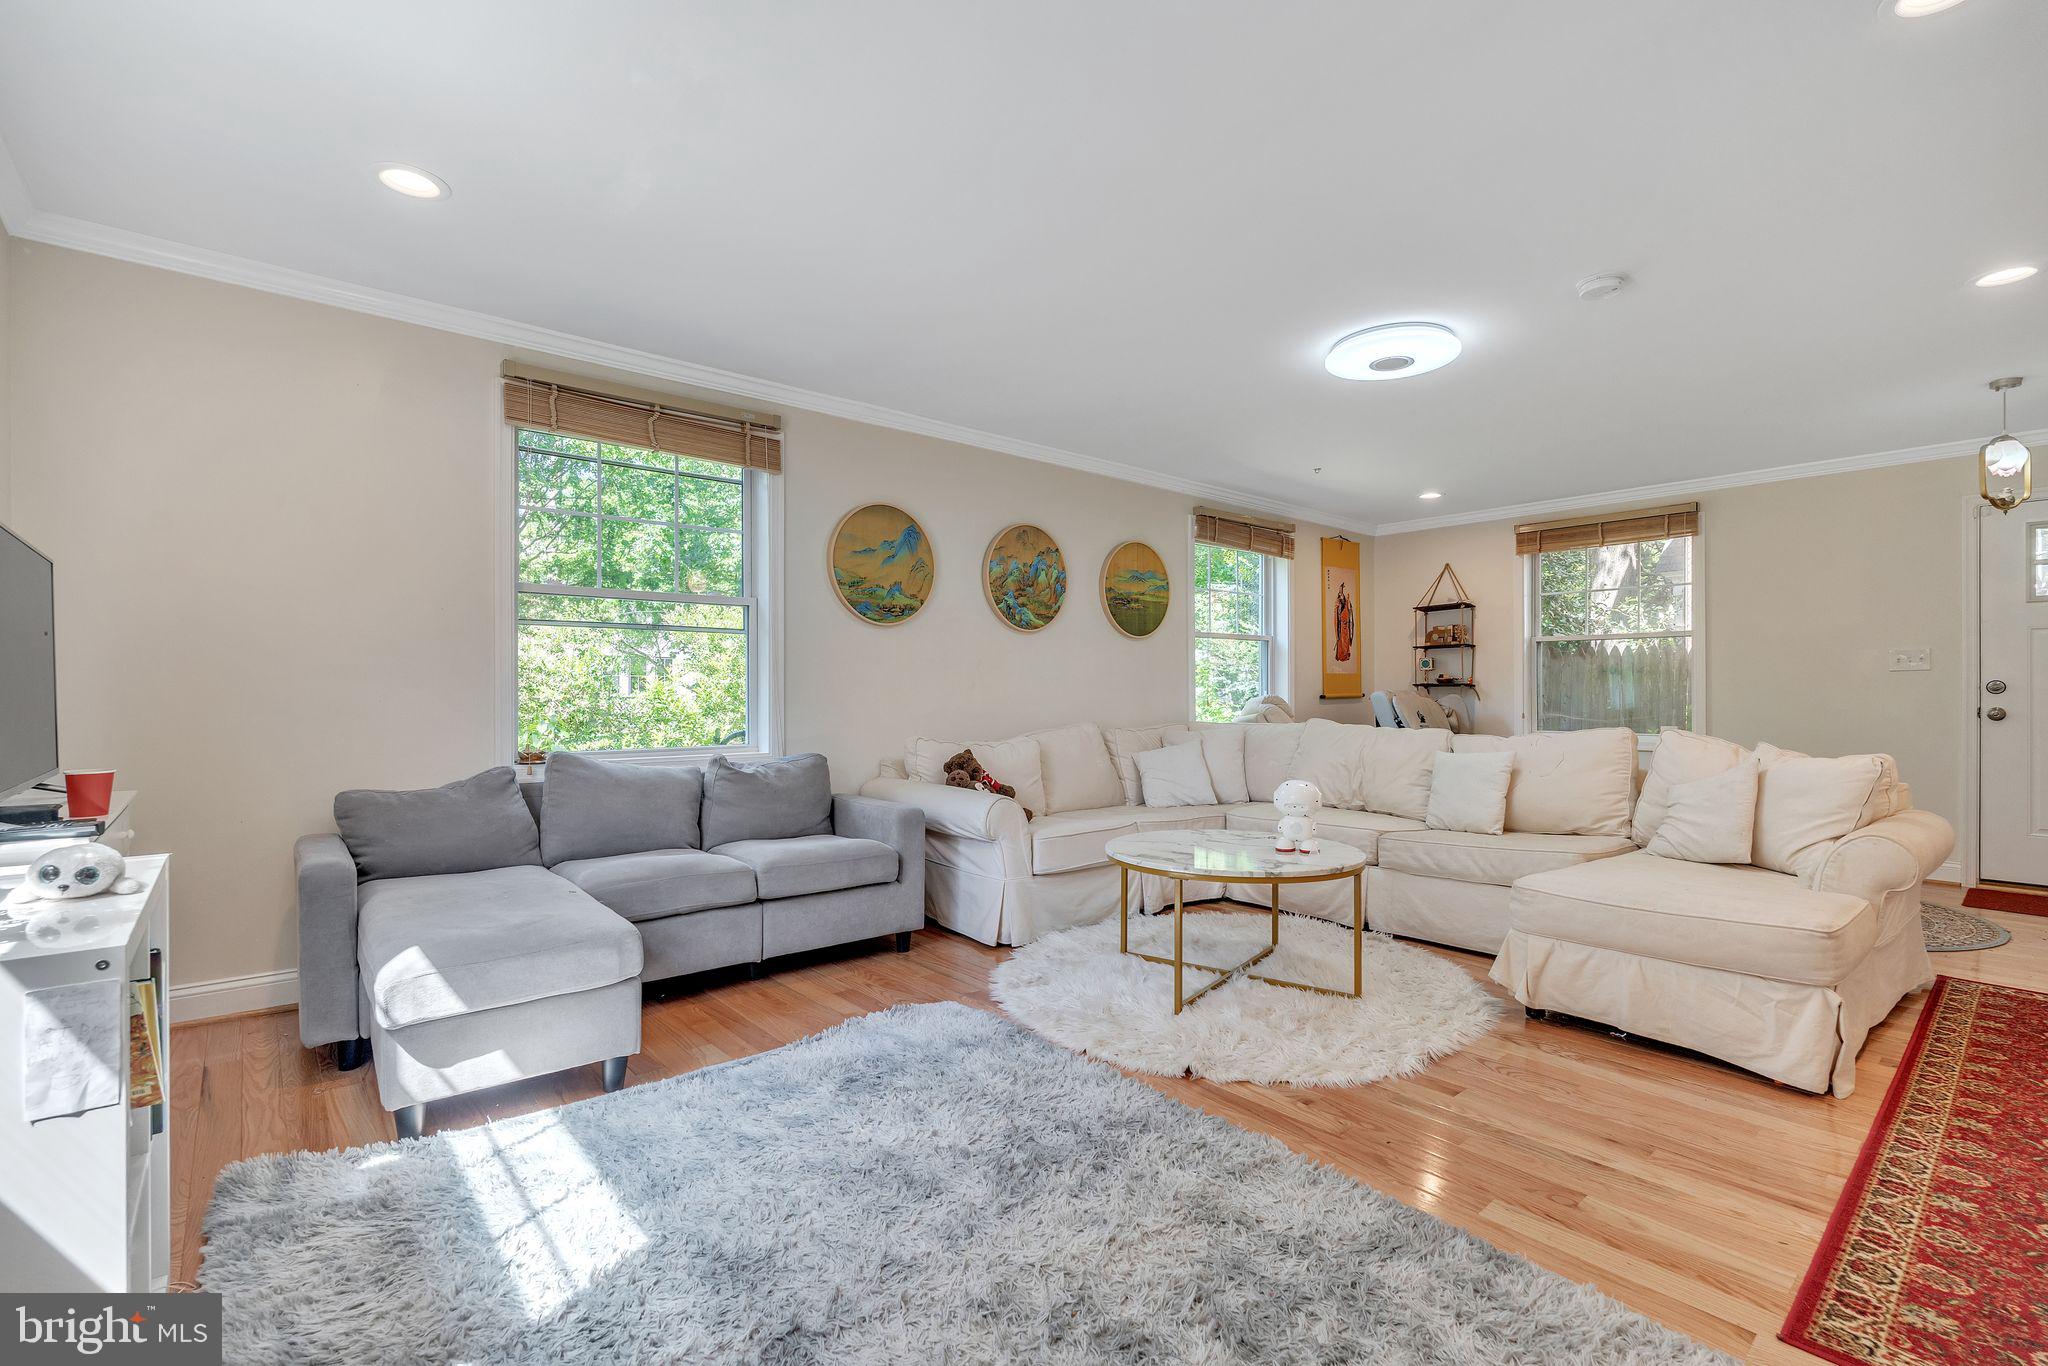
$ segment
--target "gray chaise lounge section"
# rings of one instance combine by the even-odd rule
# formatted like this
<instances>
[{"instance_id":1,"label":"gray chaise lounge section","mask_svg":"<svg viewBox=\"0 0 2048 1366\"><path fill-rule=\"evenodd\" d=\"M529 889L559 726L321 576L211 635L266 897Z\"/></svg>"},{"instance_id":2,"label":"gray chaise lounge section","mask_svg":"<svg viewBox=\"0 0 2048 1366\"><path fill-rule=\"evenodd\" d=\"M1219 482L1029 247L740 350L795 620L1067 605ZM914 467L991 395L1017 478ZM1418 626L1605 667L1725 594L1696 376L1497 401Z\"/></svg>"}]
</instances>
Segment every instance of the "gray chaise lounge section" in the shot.
<instances>
[{"instance_id":1,"label":"gray chaise lounge section","mask_svg":"<svg viewBox=\"0 0 2048 1366\"><path fill-rule=\"evenodd\" d=\"M306 1047L332 1044L344 1069L374 1054L380 1098L405 1136L420 1132L426 1101L601 1061L607 1090L623 1083L625 1061L640 1043L640 983L887 935L901 952L924 919L923 815L915 807L831 793L822 755L748 765L716 757L708 769L658 768L565 753L550 759L547 783L521 783L508 767L423 793L350 792L336 797L337 834L304 836L296 847L300 933L300 1033Z\"/></svg>"}]
</instances>

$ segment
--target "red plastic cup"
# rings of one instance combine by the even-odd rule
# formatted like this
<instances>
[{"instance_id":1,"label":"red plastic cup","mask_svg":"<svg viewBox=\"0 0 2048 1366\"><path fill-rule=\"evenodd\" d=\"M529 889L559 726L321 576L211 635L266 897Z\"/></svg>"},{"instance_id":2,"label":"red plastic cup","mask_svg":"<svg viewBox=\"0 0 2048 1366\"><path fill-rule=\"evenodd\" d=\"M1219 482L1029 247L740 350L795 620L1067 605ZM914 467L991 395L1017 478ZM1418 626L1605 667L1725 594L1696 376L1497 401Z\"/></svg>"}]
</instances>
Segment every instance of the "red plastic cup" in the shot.
<instances>
[{"instance_id":1,"label":"red plastic cup","mask_svg":"<svg viewBox=\"0 0 2048 1366\"><path fill-rule=\"evenodd\" d=\"M65 775L68 815L73 818L94 818L107 816L110 808L115 770L67 770Z\"/></svg>"}]
</instances>

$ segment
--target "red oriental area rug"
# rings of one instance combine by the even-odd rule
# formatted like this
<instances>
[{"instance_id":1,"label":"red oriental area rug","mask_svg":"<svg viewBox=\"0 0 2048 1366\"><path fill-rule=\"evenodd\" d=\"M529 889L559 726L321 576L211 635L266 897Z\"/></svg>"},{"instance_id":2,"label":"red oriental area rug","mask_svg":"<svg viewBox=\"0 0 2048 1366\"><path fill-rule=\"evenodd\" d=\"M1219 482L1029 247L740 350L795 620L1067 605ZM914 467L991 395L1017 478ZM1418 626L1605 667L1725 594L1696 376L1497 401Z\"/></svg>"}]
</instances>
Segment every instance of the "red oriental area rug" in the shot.
<instances>
[{"instance_id":1,"label":"red oriental area rug","mask_svg":"<svg viewBox=\"0 0 2048 1366\"><path fill-rule=\"evenodd\" d=\"M1930 1366L1935 1363L2048 1361L2048 994L1940 977L1779 1337L1792 1345L1846 1366Z\"/></svg>"}]
</instances>

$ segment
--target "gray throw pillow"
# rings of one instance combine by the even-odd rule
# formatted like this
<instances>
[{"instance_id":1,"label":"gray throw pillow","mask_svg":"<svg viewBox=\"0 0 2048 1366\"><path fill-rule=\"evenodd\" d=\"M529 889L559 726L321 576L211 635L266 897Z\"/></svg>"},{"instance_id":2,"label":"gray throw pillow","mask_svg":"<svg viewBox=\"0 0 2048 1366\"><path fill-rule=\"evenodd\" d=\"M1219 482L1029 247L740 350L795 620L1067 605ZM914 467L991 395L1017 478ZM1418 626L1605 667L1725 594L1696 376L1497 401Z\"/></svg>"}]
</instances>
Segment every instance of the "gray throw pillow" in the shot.
<instances>
[{"instance_id":1,"label":"gray throw pillow","mask_svg":"<svg viewBox=\"0 0 2048 1366\"><path fill-rule=\"evenodd\" d=\"M721 756L714 757L704 773L704 793L701 822L705 849L739 840L788 838L831 833L832 798L827 761L822 754L810 753L777 760L738 763Z\"/></svg>"},{"instance_id":2,"label":"gray throw pillow","mask_svg":"<svg viewBox=\"0 0 2048 1366\"><path fill-rule=\"evenodd\" d=\"M336 795L333 806L336 825L363 879L458 873L541 862L538 826L520 792L515 772L510 766L491 769L475 776L434 789L407 791L351 790Z\"/></svg>"},{"instance_id":3,"label":"gray throw pillow","mask_svg":"<svg viewBox=\"0 0 2048 1366\"><path fill-rule=\"evenodd\" d=\"M540 823L542 859L550 867L567 860L595 858L654 850L699 848L699 814L703 789L702 771L693 766L639 764L581 754L552 753L547 762Z\"/></svg>"}]
</instances>

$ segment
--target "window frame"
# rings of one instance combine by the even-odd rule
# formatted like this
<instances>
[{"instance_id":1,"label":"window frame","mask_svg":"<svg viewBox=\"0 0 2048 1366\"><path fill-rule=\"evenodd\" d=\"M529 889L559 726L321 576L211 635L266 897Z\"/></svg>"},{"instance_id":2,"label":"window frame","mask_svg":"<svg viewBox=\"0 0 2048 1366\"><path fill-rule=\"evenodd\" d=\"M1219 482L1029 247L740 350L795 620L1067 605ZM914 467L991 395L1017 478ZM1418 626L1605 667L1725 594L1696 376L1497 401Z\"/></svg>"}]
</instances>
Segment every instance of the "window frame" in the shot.
<instances>
[{"instance_id":1,"label":"window frame","mask_svg":"<svg viewBox=\"0 0 2048 1366\"><path fill-rule=\"evenodd\" d=\"M1255 555L1262 563L1261 611L1265 632L1256 634L1204 631L1199 628L1199 578L1196 566L1202 543L1190 536L1187 560L1187 579L1190 599L1188 660L1189 664L1188 717L1191 722L1200 718L1196 661L1202 640L1253 640L1263 643L1260 696L1275 693L1274 679L1286 676L1287 644L1285 630L1288 606L1285 568L1292 562L1276 556L1228 546L1213 547L1234 554Z\"/></svg>"},{"instance_id":2,"label":"window frame","mask_svg":"<svg viewBox=\"0 0 2048 1366\"><path fill-rule=\"evenodd\" d=\"M1592 635L1546 636L1541 633L1541 552L1522 556L1521 592L1522 646L1518 656L1520 715L1517 733L1526 734L1535 732L1535 719L1540 713L1540 644L1557 641L1629 639L1656 639L1684 635L1692 640L1688 671L1691 700L1691 728L1708 734L1706 605L1703 590L1706 574L1706 538L1703 527L1691 534L1689 592L1691 623L1689 631L1612 632ZM1660 737L1637 733L1637 750L1643 754L1655 751ZM1648 537L1643 540L1667 540L1675 537Z\"/></svg>"},{"instance_id":3,"label":"window frame","mask_svg":"<svg viewBox=\"0 0 2048 1366\"><path fill-rule=\"evenodd\" d=\"M741 544L741 596L595 589L571 585L529 586L519 578L519 426L503 422L496 466L498 526L497 580L501 587L498 604L497 733L507 764L516 761L519 725L518 668L519 594L540 591L549 595L743 606L747 614L747 744L735 746L698 746L577 751L601 758L629 763L704 766L714 756L757 758L779 756L783 731L781 546L783 515L779 478L759 469L737 470L742 495ZM600 507L595 519L630 522L636 519L606 516Z\"/></svg>"}]
</instances>

